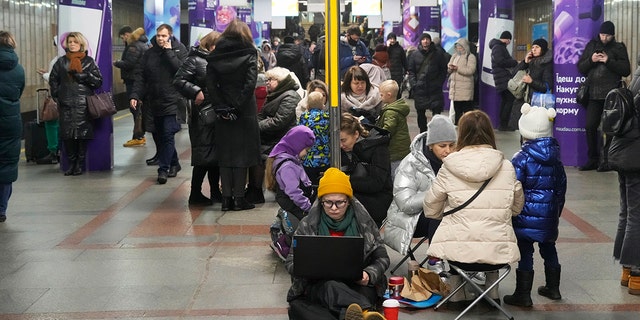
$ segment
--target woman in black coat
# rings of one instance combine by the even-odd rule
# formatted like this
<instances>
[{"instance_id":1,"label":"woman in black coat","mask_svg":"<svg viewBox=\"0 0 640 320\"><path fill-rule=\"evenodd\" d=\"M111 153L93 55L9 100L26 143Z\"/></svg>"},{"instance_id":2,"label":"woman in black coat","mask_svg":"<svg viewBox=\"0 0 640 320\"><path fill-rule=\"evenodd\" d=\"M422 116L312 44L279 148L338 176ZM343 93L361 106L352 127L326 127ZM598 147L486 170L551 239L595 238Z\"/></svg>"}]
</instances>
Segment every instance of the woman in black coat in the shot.
<instances>
[{"instance_id":1,"label":"woman in black coat","mask_svg":"<svg viewBox=\"0 0 640 320\"><path fill-rule=\"evenodd\" d=\"M387 211L393 199L393 189L390 172L389 133L385 130L371 126L367 130L362 126L357 118L349 113L343 113L341 118L340 137L342 160L342 171L349 175L355 198L361 202L376 223L380 228L387 215Z\"/></svg>"},{"instance_id":2,"label":"woman in black coat","mask_svg":"<svg viewBox=\"0 0 640 320\"><path fill-rule=\"evenodd\" d=\"M247 169L260 163L260 136L256 114L257 108L254 92L257 79L257 60L258 56L249 27L245 23L238 20L233 20L221 35L216 44L216 48L207 58L207 88L214 107L227 107L226 112L219 112L215 124L214 146L220 170L222 193L222 211L254 209L254 205L247 202L244 197Z\"/></svg>"},{"instance_id":3,"label":"woman in black coat","mask_svg":"<svg viewBox=\"0 0 640 320\"><path fill-rule=\"evenodd\" d=\"M89 119L87 107L87 96L94 94L94 90L102 86L102 76L94 59L87 55L88 45L85 37L79 32L70 32L65 40L66 55L60 57L53 67L50 75L49 82L53 99L57 102L59 110L60 136L64 143L65 149L70 166L64 175L82 175L86 154L87 139L93 139L93 121Z\"/></svg>"},{"instance_id":4,"label":"woman in black coat","mask_svg":"<svg viewBox=\"0 0 640 320\"><path fill-rule=\"evenodd\" d=\"M182 95L192 100L191 117L189 124L189 131L192 154L191 160L193 165L191 189L189 200L189 204L200 205L209 205L214 201L220 202L222 198L219 186L220 171L215 158L214 137L215 126L202 124L198 116L199 112L203 107L212 105L206 85L206 73L207 63L206 58L215 47L215 43L220 36L220 32L212 31L201 39L198 47L191 48L189 55L182 66L177 72L173 81L174 86L179 90ZM201 187L207 173L211 192L210 193L211 199L202 194Z\"/></svg>"},{"instance_id":5,"label":"woman in black coat","mask_svg":"<svg viewBox=\"0 0 640 320\"><path fill-rule=\"evenodd\" d=\"M528 74L523 77L522 81L528 85L528 93L524 101L530 103L534 92L538 92L545 93L547 90L554 91L553 84L553 52L548 49L548 42L541 38L534 41L530 52L528 52L524 60L520 62L516 68L518 70L528 70Z\"/></svg>"}]
</instances>

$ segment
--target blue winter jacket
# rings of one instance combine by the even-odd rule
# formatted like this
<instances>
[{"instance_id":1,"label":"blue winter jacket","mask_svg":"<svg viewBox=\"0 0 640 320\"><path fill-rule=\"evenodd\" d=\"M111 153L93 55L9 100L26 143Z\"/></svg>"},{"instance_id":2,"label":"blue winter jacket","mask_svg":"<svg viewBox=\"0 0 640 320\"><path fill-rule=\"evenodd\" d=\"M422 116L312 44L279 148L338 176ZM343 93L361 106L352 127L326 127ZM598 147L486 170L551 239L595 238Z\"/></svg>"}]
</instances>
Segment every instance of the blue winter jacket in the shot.
<instances>
[{"instance_id":1,"label":"blue winter jacket","mask_svg":"<svg viewBox=\"0 0 640 320\"><path fill-rule=\"evenodd\" d=\"M524 208L520 214L512 218L514 229L518 240L523 240L537 242L548 242L557 240L559 219L564 206L567 181L563 165L560 159L560 149L557 140L552 137L545 137L523 142L521 150L514 155L512 162L516 172L516 177L522 184L524 190L525 200Z\"/></svg>"},{"instance_id":2,"label":"blue winter jacket","mask_svg":"<svg viewBox=\"0 0 640 320\"><path fill-rule=\"evenodd\" d=\"M353 51L351 46L346 42L341 40L339 43L339 59L340 75L340 79L343 79L346 72L349 68L353 66L358 65L353 58L355 55L367 57L365 63L371 63L372 59L371 55L367 47L363 41L359 40L355 47L355 54Z\"/></svg>"}]
</instances>

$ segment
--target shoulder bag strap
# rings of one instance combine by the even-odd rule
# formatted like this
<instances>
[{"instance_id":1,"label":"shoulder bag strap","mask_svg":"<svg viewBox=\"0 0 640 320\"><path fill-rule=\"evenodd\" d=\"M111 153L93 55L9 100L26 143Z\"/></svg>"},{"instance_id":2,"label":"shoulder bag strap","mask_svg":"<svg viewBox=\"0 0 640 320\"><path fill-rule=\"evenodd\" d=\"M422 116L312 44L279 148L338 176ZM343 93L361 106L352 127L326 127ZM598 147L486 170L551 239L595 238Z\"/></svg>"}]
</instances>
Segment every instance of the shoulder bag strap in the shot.
<instances>
[{"instance_id":1,"label":"shoulder bag strap","mask_svg":"<svg viewBox=\"0 0 640 320\"><path fill-rule=\"evenodd\" d=\"M472 202L481 193L491 180L493 178L490 178L484 181L484 182L476 193L469 199L461 205L455 208L450 210L443 213L443 217L454 213L464 208Z\"/></svg>"}]
</instances>

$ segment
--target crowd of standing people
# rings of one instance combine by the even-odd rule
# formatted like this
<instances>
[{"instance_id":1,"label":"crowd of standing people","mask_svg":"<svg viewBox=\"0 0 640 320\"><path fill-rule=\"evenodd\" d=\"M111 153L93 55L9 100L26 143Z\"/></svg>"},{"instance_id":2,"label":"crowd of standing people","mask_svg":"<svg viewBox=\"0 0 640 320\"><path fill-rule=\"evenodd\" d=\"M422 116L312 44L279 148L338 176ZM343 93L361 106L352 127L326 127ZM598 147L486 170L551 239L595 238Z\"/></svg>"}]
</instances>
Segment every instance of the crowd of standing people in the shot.
<instances>
[{"instance_id":1,"label":"crowd of standing people","mask_svg":"<svg viewBox=\"0 0 640 320\"><path fill-rule=\"evenodd\" d=\"M296 229L271 245L294 275L292 236L300 235L359 236L366 239L362 278L352 283L331 279L313 281L293 276L287 300L294 306L301 302L320 305L334 316L350 312L352 302L368 313L377 310L386 285L385 271L391 263L384 244L405 255L414 237L429 238L429 257L469 265L518 263L515 293L503 297L505 304L532 307L530 294L533 282L533 245L537 242L544 261L545 285L538 288L538 294L554 300L562 299L559 288L561 267L556 246L560 216L564 207L567 179L559 154L560 145L553 135L554 109L530 105L533 93L553 91L553 53L545 39L536 39L523 61L517 62L505 49L512 37L508 30L490 42L495 88L500 97L500 130L508 130L515 98L505 86L514 71L528 70L522 80L528 87L518 124L523 147L510 161L497 147L491 120L475 103L477 59L467 39L456 40L452 56L442 50L426 32L415 51L407 55L393 33L372 51L361 39L360 26L350 27L340 42L341 111L339 132L340 150L330 150L328 99L330 93L321 78L321 66L313 56L322 54L323 48L304 47L294 36L286 36L282 44L255 46L249 26L234 19L222 33L210 32L189 50L174 37L170 25L160 24L148 47L143 29L122 28L120 34L126 45L122 58L113 64L121 70L134 120L133 136L124 146L144 145L144 132L152 132L157 154L146 163L157 166L157 183L164 184L182 169L176 152L175 135L181 128L178 118L179 105L186 99L191 105L189 128L191 147L192 182L189 205L209 205L220 202L222 211L248 210L265 201L264 187L274 192L281 212L295 216ZM638 166L620 156L621 150L637 155L637 143L617 137L606 137L603 151L597 149L597 128L607 92L631 72L625 45L615 41L615 27L609 20L601 25L598 38L589 42L577 66L591 83L586 125L589 162L579 170L619 170L621 201L619 225L613 255L622 265L621 284L629 287L629 294L640 295L640 257L634 248L638 245ZM60 112L60 134L70 166L64 176L83 174L88 140L93 138L93 121L88 117L87 98L102 86L102 76L94 59L87 54L88 43L80 32L70 32L62 42L67 54L56 59L47 78ZM0 102L3 109L0 121L5 136L0 142L0 222L4 222L12 182L16 181L20 142L19 98L24 88L24 71L18 63L13 35L0 31ZM420 133L411 141L407 121L410 110L401 90L404 80L410 84ZM445 109L442 88L446 81L455 115L452 120L439 114ZM442 213L461 205L482 187L480 197L451 216ZM264 104L257 105L256 88L265 86ZM498 280L497 271L487 271L487 286ZM330 158L340 157L341 168L330 168ZM631 88L637 95L639 74L635 73ZM467 301L462 290L450 302ZM451 286L461 282L459 275L450 274ZM500 302L496 286L487 295ZM208 197L202 191L206 175L210 190ZM427 109L434 115L429 122Z\"/></svg>"}]
</instances>

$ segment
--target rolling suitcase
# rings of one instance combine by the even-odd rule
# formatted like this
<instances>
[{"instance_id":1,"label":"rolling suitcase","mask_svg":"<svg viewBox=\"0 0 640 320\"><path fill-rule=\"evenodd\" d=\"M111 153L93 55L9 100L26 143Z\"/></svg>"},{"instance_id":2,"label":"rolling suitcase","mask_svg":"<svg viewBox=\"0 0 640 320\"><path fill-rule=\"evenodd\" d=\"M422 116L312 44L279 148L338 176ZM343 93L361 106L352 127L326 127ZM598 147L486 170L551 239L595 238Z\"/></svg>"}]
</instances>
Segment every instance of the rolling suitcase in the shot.
<instances>
[{"instance_id":1,"label":"rolling suitcase","mask_svg":"<svg viewBox=\"0 0 640 320\"><path fill-rule=\"evenodd\" d=\"M25 157L27 162L33 161L34 162L39 159L48 155L49 151L47 145L46 130L45 132L44 122L40 121L40 109L44 101L45 94L49 95L49 89L37 89L37 98L36 119L26 122L24 130L25 148Z\"/></svg>"}]
</instances>

